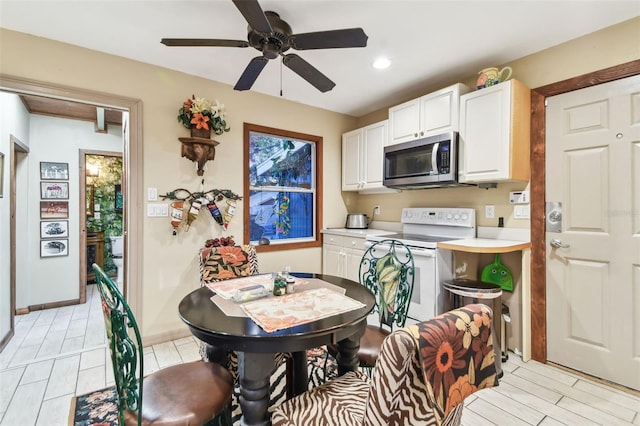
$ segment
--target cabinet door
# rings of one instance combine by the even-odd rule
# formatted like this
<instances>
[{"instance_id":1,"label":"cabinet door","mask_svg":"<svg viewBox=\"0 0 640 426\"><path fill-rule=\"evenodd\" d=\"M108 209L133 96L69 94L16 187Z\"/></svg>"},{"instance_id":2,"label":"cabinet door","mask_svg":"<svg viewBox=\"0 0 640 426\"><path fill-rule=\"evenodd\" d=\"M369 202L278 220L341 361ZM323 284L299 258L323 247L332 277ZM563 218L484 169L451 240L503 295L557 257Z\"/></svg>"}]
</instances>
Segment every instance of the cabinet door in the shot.
<instances>
[{"instance_id":1,"label":"cabinet door","mask_svg":"<svg viewBox=\"0 0 640 426\"><path fill-rule=\"evenodd\" d=\"M424 132L424 136L436 135L452 131L458 131L459 127L459 100L461 94L469 91L468 87L462 84L456 84L424 96L420 99L421 103L420 109L421 113L420 118L421 119L420 128Z\"/></svg>"},{"instance_id":2,"label":"cabinet door","mask_svg":"<svg viewBox=\"0 0 640 426\"><path fill-rule=\"evenodd\" d=\"M359 190L363 184L362 171L362 159L363 133L361 128L353 131L343 134L342 139L342 191L350 191Z\"/></svg>"},{"instance_id":3,"label":"cabinet door","mask_svg":"<svg viewBox=\"0 0 640 426\"><path fill-rule=\"evenodd\" d=\"M383 166L384 146L388 137L387 124L387 120L363 128L363 140L364 152L362 165L363 167L363 173L364 189L383 188Z\"/></svg>"},{"instance_id":4,"label":"cabinet door","mask_svg":"<svg viewBox=\"0 0 640 426\"><path fill-rule=\"evenodd\" d=\"M470 93L461 97L459 154L461 158L461 170L459 176L460 182L491 182L509 179L511 98L510 81L488 88Z\"/></svg>"},{"instance_id":5,"label":"cabinet door","mask_svg":"<svg viewBox=\"0 0 640 426\"><path fill-rule=\"evenodd\" d=\"M420 126L420 99L414 99L414 100L395 106L389 109L389 140L388 145L392 145L413 140L419 138Z\"/></svg>"},{"instance_id":6,"label":"cabinet door","mask_svg":"<svg viewBox=\"0 0 640 426\"><path fill-rule=\"evenodd\" d=\"M323 246L323 274L332 275L342 277L344 268L343 265L344 259L342 247L325 244Z\"/></svg>"},{"instance_id":7,"label":"cabinet door","mask_svg":"<svg viewBox=\"0 0 640 426\"><path fill-rule=\"evenodd\" d=\"M363 250L350 249L346 248L345 253L346 258L345 261L345 278L349 279L356 282L359 282L359 270L361 259L364 254Z\"/></svg>"}]
</instances>

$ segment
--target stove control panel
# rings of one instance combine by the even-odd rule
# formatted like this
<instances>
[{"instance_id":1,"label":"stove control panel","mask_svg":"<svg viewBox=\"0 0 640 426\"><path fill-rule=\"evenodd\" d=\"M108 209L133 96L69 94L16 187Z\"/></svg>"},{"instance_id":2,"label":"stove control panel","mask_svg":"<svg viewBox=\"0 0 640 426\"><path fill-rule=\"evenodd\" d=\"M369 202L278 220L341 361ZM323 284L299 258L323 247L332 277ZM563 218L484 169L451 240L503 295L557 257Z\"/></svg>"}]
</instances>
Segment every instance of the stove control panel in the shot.
<instances>
[{"instance_id":1,"label":"stove control panel","mask_svg":"<svg viewBox=\"0 0 640 426\"><path fill-rule=\"evenodd\" d=\"M444 226L467 227L475 227L476 222L475 217L475 209L463 208L404 208L402 211L401 223L406 224L433 225Z\"/></svg>"}]
</instances>

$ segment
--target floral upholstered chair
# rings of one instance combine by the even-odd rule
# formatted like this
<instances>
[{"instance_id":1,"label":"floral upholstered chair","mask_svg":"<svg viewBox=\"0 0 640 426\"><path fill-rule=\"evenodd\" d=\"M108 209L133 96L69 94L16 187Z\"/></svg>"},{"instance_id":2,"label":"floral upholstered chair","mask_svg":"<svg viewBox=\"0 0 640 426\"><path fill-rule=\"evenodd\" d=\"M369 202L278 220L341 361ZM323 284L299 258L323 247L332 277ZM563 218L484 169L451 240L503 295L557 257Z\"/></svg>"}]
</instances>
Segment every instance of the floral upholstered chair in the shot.
<instances>
[{"instance_id":1,"label":"floral upholstered chair","mask_svg":"<svg viewBox=\"0 0 640 426\"><path fill-rule=\"evenodd\" d=\"M422 425L460 425L464 398L476 391L498 385L492 341L490 308L481 304L473 304L451 311L416 325L396 330L385 339L372 378L358 371L348 373L287 401L272 409L272 424L281 426L306 425L328 426L367 425L417 426Z\"/></svg>"},{"instance_id":2,"label":"floral upholstered chair","mask_svg":"<svg viewBox=\"0 0 640 426\"><path fill-rule=\"evenodd\" d=\"M253 245L206 247L201 249L199 253L200 275L200 285L204 287L207 283L254 275L259 273L256 249ZM238 364L237 353L233 351L224 354L225 362L220 359L220 351L207 343L201 342L200 347L200 355L204 361L217 361L229 369L236 381L238 373ZM291 356L286 353L278 353L275 358L274 366L278 366L283 362L287 361L287 374L292 371ZM287 382L287 395L292 396L292 389Z\"/></svg>"},{"instance_id":3,"label":"floral upholstered chair","mask_svg":"<svg viewBox=\"0 0 640 426\"><path fill-rule=\"evenodd\" d=\"M249 245L236 246L207 247L200 249L199 256L200 278L200 285L204 286L210 283L228 279L243 277L254 275L259 273L258 268L258 261L255 246ZM209 361L215 358L213 354L215 348L201 341L200 348L200 355L204 361ZM234 375L235 379L237 375L237 357L235 353L229 353L228 362L226 365Z\"/></svg>"}]
</instances>

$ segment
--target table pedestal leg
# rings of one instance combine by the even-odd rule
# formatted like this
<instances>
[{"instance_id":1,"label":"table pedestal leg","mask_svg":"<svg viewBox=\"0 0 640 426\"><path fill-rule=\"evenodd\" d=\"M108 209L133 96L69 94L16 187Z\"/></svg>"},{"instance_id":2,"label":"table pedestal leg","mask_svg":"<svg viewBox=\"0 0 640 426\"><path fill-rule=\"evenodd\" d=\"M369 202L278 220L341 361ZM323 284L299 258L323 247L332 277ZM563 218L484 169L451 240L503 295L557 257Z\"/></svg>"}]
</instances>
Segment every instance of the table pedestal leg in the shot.
<instances>
[{"instance_id":1,"label":"table pedestal leg","mask_svg":"<svg viewBox=\"0 0 640 426\"><path fill-rule=\"evenodd\" d=\"M357 355L360 344L360 338L363 333L359 333L342 340L337 343L338 351L336 358L338 366L338 375L342 375L350 371L357 371L359 364L359 359Z\"/></svg>"},{"instance_id":2,"label":"table pedestal leg","mask_svg":"<svg viewBox=\"0 0 640 426\"><path fill-rule=\"evenodd\" d=\"M241 425L270 425L270 420L268 410L270 399L269 389L271 373L274 367L274 355L269 353L264 354L260 353L250 353L238 352L238 366L240 381L240 396L239 401L242 413Z\"/></svg>"}]
</instances>

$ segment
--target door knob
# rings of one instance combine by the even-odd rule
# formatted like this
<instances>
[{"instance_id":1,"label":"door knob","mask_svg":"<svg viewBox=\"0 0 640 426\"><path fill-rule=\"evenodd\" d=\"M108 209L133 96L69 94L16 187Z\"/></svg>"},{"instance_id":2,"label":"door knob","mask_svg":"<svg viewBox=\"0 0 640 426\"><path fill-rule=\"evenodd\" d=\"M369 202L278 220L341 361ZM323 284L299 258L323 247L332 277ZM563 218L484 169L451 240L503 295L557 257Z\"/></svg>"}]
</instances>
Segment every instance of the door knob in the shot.
<instances>
[{"instance_id":1,"label":"door knob","mask_svg":"<svg viewBox=\"0 0 640 426\"><path fill-rule=\"evenodd\" d=\"M553 238L555 239L551 239L550 244L553 248L569 248L570 246L570 244L563 243L561 240L557 239Z\"/></svg>"}]
</instances>

